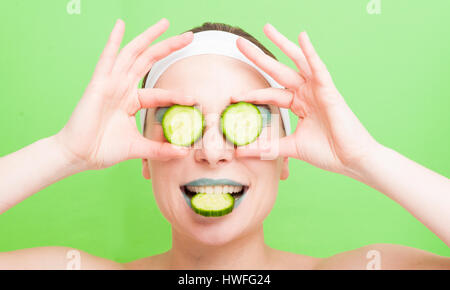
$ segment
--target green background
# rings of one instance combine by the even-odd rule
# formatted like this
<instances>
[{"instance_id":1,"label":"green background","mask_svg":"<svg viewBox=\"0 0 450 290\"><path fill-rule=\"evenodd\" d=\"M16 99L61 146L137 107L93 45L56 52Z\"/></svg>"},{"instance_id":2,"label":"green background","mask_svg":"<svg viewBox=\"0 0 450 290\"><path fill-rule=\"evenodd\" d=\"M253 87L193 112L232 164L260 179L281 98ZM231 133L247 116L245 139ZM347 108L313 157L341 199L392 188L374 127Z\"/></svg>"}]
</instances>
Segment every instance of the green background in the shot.
<instances>
[{"instance_id":1,"label":"green background","mask_svg":"<svg viewBox=\"0 0 450 290\"><path fill-rule=\"evenodd\" d=\"M332 74L339 89L355 113L378 141L441 174L449 177L450 119L450 52L450 1L382 0L382 14L370 15L366 10L367 0L326 1L308 0L223 1L81 0L81 15L69 15L66 11L67 0L11 0L0 4L1 53L0 58L0 155L6 155L40 139L54 134L64 126L87 85L99 56L116 19L121 17L126 23L125 43L164 16L172 23L160 40L209 21L221 22L242 27L265 45L283 62L294 68L293 64L262 32L263 25L268 21L294 42L301 31L306 29ZM0 252L32 247L57 245L77 248L98 256L124 262L166 251L171 247L170 227L159 211L152 195L150 183L141 176L141 160L131 160L101 171L89 171L72 176L45 189L0 216ZM320 170L298 160L290 160L290 179L281 183L277 201L264 226L268 245L278 249L320 257L324 257L373 243L396 243L426 250L450 257L450 249L430 231L395 202L365 185L345 177Z\"/></svg>"}]
</instances>

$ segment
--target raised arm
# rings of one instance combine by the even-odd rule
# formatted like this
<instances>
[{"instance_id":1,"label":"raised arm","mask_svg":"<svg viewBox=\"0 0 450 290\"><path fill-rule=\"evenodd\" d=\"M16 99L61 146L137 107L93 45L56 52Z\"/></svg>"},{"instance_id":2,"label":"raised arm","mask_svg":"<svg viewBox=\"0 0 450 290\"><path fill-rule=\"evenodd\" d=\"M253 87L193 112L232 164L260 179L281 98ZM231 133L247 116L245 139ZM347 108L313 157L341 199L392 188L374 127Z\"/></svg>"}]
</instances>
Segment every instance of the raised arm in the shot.
<instances>
[{"instance_id":1,"label":"raised arm","mask_svg":"<svg viewBox=\"0 0 450 290\"><path fill-rule=\"evenodd\" d=\"M273 104L280 107L288 108L299 118L295 133L281 139L263 140L262 144L250 145L236 149L237 156L250 156L259 157L269 149L273 152L274 145L278 146L277 156L291 157L305 161L320 168L342 174L356 179L378 190L400 204L432 231L445 243L450 246L450 183L449 179L427 169L396 152L379 144L367 131L352 111L336 88L326 67L314 49L306 33L300 33L298 39L300 47L290 41L272 26L268 24L263 28L265 33L297 66L298 72L255 49L245 39L239 38L236 45L247 57L287 89L271 88L256 90L240 96L232 96L233 102L244 101L266 104Z\"/></svg>"},{"instance_id":2,"label":"raised arm","mask_svg":"<svg viewBox=\"0 0 450 290\"><path fill-rule=\"evenodd\" d=\"M401 205L439 237L446 245L450 247L450 180L422 166L391 149L380 145L378 150L375 151L359 165L358 175L358 179L381 192Z\"/></svg>"},{"instance_id":3,"label":"raised arm","mask_svg":"<svg viewBox=\"0 0 450 290\"><path fill-rule=\"evenodd\" d=\"M187 33L169 38L149 47L149 45L167 29L169 24L164 18L129 43L117 55L124 32L124 22L118 20L96 67L93 77L84 94L64 128L55 135L38 141L16 152L0 158L0 214L24 199L59 180L83 170L100 169L108 167L125 160L134 158L167 159L184 156L187 152L186 148L177 147L165 142L157 142L144 138L136 128L135 115L140 109L175 104L193 105L193 99L176 93L160 89L138 89L137 85L155 61L189 44L192 40L192 33Z\"/></svg>"},{"instance_id":4,"label":"raised arm","mask_svg":"<svg viewBox=\"0 0 450 290\"><path fill-rule=\"evenodd\" d=\"M167 29L169 22L163 18L128 44L117 54L124 31L124 23L118 19L97 65L91 81L67 124L57 134L38 141L16 152L0 158L0 213L4 212L22 200L55 182L68 176L84 170L102 169L128 159L137 158L160 159L164 160L181 157L188 153L187 149L174 146L166 142L157 142L144 138L136 128L135 115L141 108L146 108L178 104L193 105L193 99L174 92L158 89L138 89L138 83L155 61L183 47L192 41L192 32L175 36L148 46ZM0 253L0 269L123 269L122 265L78 250L62 247L41 247Z\"/></svg>"},{"instance_id":5,"label":"raised arm","mask_svg":"<svg viewBox=\"0 0 450 290\"><path fill-rule=\"evenodd\" d=\"M56 136L52 136L37 141L30 145L4 157L0 158L0 214L31 195L56 182L59 180L86 169L86 165L68 152L58 141Z\"/></svg>"}]
</instances>

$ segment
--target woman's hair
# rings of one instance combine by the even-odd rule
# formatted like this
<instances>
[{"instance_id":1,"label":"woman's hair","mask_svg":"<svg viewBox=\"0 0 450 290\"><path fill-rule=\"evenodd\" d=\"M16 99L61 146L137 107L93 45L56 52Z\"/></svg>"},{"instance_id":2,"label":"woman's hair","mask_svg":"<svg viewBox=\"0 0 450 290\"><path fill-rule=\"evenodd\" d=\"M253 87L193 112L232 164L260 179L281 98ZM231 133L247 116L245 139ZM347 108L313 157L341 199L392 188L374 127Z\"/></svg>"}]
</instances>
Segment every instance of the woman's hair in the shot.
<instances>
[{"instance_id":1,"label":"woman's hair","mask_svg":"<svg viewBox=\"0 0 450 290\"><path fill-rule=\"evenodd\" d=\"M239 27L235 26L231 26L223 23L211 22L206 22L199 26L198 26L184 32L193 31L191 32L195 33L203 31L214 30L229 32L235 34L244 38L250 41L261 49L264 53L277 60L277 58L263 45L255 38L251 35ZM149 73L147 73L144 78L141 87L144 88Z\"/></svg>"}]
</instances>

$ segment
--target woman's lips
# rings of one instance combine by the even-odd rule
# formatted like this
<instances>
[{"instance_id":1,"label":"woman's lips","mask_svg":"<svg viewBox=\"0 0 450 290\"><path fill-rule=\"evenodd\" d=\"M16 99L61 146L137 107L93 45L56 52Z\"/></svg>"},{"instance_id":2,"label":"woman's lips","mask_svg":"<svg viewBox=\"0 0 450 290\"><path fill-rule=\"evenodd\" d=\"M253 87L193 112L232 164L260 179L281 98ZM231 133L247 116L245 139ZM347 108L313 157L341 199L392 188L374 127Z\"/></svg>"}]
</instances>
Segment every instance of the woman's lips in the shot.
<instances>
[{"instance_id":1,"label":"woman's lips","mask_svg":"<svg viewBox=\"0 0 450 290\"><path fill-rule=\"evenodd\" d=\"M228 193L232 195L235 199L233 210L239 206L246 194L250 186L228 179L216 179L202 178L190 182L180 186L180 189L187 204L191 209L191 199L195 194L200 193L214 194L215 193Z\"/></svg>"},{"instance_id":2,"label":"woman's lips","mask_svg":"<svg viewBox=\"0 0 450 290\"><path fill-rule=\"evenodd\" d=\"M201 178L189 182L183 185L186 186L204 186L223 185L238 186L242 186L245 184L229 179L217 179L205 178Z\"/></svg>"}]
</instances>

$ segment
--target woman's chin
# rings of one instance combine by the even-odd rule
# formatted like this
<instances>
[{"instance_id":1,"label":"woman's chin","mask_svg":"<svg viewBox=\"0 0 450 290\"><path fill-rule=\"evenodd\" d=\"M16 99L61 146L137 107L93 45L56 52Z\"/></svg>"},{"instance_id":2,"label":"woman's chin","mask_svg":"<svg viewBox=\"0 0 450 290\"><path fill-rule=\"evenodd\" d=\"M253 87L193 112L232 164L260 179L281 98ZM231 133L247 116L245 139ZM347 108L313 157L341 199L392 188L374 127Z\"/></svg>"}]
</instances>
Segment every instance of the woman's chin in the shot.
<instances>
[{"instance_id":1,"label":"woman's chin","mask_svg":"<svg viewBox=\"0 0 450 290\"><path fill-rule=\"evenodd\" d=\"M266 206L263 204L255 204L256 201L250 189L245 196L231 212L222 216L216 217L209 217L201 215L192 209L190 204L181 194L176 196L176 200L172 201L171 210L166 212L170 215L165 217L170 221L174 230L185 236L186 236L202 245L219 246L226 244L241 237L247 233L257 229L261 224L264 217L259 217L256 212L261 212L261 207Z\"/></svg>"},{"instance_id":2,"label":"woman's chin","mask_svg":"<svg viewBox=\"0 0 450 290\"><path fill-rule=\"evenodd\" d=\"M218 217L206 217L194 212L191 208L187 206L185 208L187 216L185 220L185 225L182 230L185 232L187 231L190 236L202 244L214 246L218 246L223 245L239 237L245 230L248 223L243 223L244 220L249 220L244 217L242 209L245 205L243 202L241 205L228 214Z\"/></svg>"},{"instance_id":3,"label":"woman's chin","mask_svg":"<svg viewBox=\"0 0 450 290\"><path fill-rule=\"evenodd\" d=\"M231 222L225 221L221 222L205 224L206 223L198 224L200 223L193 224L189 231L190 236L194 239L199 243L204 245L215 246L221 246L228 243L233 240L237 239L241 235L244 230L243 228L239 227L239 225L235 225Z\"/></svg>"}]
</instances>

